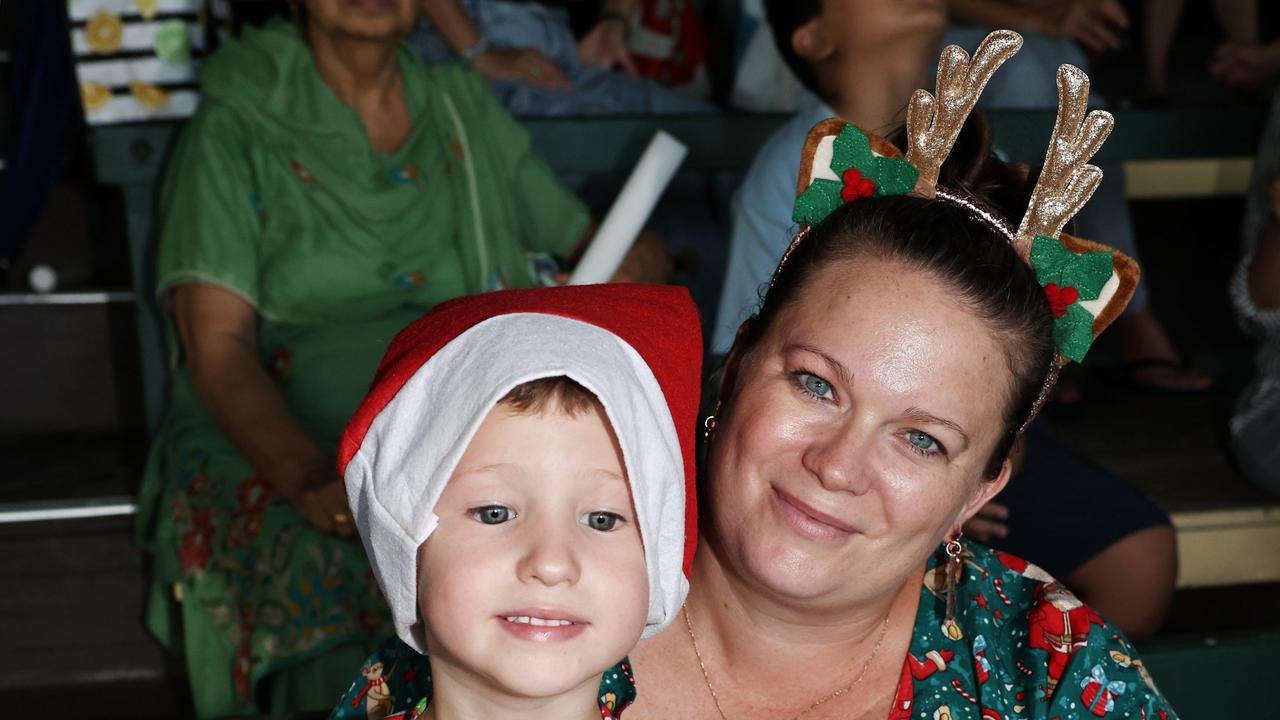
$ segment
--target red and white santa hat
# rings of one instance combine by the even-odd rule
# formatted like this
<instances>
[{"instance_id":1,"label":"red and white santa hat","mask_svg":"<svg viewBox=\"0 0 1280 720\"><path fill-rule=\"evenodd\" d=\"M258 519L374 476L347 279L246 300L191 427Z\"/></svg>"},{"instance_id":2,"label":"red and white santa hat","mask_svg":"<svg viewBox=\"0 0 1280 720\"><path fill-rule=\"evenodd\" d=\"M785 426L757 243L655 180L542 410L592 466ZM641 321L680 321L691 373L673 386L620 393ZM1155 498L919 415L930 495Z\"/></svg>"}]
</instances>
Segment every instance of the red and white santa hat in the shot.
<instances>
[{"instance_id":1,"label":"red and white santa hat","mask_svg":"<svg viewBox=\"0 0 1280 720\"><path fill-rule=\"evenodd\" d=\"M354 520L390 609L399 638L421 652L427 652L418 611L416 564L418 549L439 523L433 509L478 427L497 402L518 385L544 377L567 376L597 395L620 445L645 552L649 583L649 608L644 637L653 636L671 622L686 597L696 535L694 444L701 358L701 337L697 312L686 290L669 286L594 285L497 292L445 302L398 334L384 357L367 396L344 432L339 449L339 462Z\"/></svg>"}]
</instances>

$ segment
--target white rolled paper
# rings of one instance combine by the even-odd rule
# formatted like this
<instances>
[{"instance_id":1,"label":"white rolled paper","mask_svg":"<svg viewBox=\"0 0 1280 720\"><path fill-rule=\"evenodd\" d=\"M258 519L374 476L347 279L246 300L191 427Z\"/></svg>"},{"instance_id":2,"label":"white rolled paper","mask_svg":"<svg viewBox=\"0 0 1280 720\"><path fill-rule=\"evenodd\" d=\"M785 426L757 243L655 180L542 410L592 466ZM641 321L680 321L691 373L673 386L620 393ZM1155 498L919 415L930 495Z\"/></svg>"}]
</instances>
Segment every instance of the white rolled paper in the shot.
<instances>
[{"instance_id":1,"label":"white rolled paper","mask_svg":"<svg viewBox=\"0 0 1280 720\"><path fill-rule=\"evenodd\" d=\"M687 154L687 147L665 131L659 130L648 145L572 274L569 283L574 285L606 283L612 278L641 231L657 202Z\"/></svg>"}]
</instances>

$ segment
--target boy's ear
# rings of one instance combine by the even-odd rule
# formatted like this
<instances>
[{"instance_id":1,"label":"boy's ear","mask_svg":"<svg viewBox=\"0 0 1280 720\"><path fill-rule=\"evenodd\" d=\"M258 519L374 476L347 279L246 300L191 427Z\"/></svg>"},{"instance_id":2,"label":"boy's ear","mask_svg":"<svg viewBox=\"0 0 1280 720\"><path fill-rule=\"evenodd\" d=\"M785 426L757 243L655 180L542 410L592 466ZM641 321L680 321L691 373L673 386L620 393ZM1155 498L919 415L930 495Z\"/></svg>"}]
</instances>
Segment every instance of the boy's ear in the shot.
<instances>
[{"instance_id":1,"label":"boy's ear","mask_svg":"<svg viewBox=\"0 0 1280 720\"><path fill-rule=\"evenodd\" d=\"M820 17L815 18L797 28L793 33L791 39L792 48L801 59L812 64L821 62L829 58L835 51L835 44L831 35L826 29Z\"/></svg>"}]
</instances>

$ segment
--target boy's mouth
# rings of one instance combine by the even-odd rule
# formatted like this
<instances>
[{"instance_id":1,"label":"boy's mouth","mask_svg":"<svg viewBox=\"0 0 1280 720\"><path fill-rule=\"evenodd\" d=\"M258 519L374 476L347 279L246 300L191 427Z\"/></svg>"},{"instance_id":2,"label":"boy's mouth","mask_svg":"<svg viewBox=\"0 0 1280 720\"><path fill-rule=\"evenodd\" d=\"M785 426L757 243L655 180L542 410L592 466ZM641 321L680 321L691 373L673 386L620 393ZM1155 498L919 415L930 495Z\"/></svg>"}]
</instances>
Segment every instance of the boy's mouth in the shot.
<instances>
[{"instance_id":1,"label":"boy's mouth","mask_svg":"<svg viewBox=\"0 0 1280 720\"><path fill-rule=\"evenodd\" d=\"M508 622L516 624L525 624L534 626L557 627L574 625L573 621L558 619L549 619L536 617L522 616L507 616L503 618Z\"/></svg>"},{"instance_id":2,"label":"boy's mouth","mask_svg":"<svg viewBox=\"0 0 1280 720\"><path fill-rule=\"evenodd\" d=\"M563 612L544 609L522 609L499 615L504 627L510 632L524 639L544 642L548 641L565 640L575 636L585 629L586 622Z\"/></svg>"}]
</instances>

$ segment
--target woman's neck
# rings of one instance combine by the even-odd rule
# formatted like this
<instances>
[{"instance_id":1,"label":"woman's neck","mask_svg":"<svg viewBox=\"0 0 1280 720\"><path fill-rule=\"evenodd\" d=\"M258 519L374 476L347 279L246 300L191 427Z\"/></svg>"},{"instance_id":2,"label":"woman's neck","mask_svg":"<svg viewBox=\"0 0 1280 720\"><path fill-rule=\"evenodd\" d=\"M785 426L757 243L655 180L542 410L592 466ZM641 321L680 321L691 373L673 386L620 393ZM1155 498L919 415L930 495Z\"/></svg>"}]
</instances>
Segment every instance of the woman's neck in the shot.
<instances>
[{"instance_id":1,"label":"woman's neck","mask_svg":"<svg viewBox=\"0 0 1280 720\"><path fill-rule=\"evenodd\" d=\"M748 678L774 676L780 668L836 667L855 675L880 642L883 628L888 621L887 636L901 635L904 628L908 636L914 623L919 597L919 572L900 588L856 606L824 607L810 603L792 603L770 596L764 589L753 587L724 562L712 546L702 540L695 557L694 579L687 603L689 615L704 660L709 653L720 659L732 658L732 667L722 667L721 676L730 674ZM824 674L824 685L842 673ZM889 661L900 666L902 653ZM896 645L891 639L884 643L886 649Z\"/></svg>"},{"instance_id":2,"label":"woman's neck","mask_svg":"<svg viewBox=\"0 0 1280 720\"><path fill-rule=\"evenodd\" d=\"M598 720L600 715L596 696L601 678L595 676L572 689L554 696L540 698L520 697L495 688L492 682L469 671L432 659L432 695L425 718L429 720L489 720L493 718L508 720Z\"/></svg>"},{"instance_id":3,"label":"woman's neck","mask_svg":"<svg viewBox=\"0 0 1280 720\"><path fill-rule=\"evenodd\" d=\"M819 81L827 91L828 101L839 117L877 134L887 135L905 121L905 110L915 89L932 87L929 74L937 43L932 37L916 43L904 42L875 48L874 56L837 56L827 63L827 67L819 69Z\"/></svg>"},{"instance_id":4,"label":"woman's neck","mask_svg":"<svg viewBox=\"0 0 1280 720\"><path fill-rule=\"evenodd\" d=\"M384 104L390 96L399 92L401 80L397 62L399 46L397 42L364 39L340 33L329 32L312 22L308 29L308 40L319 74L341 102L357 109Z\"/></svg>"}]
</instances>

